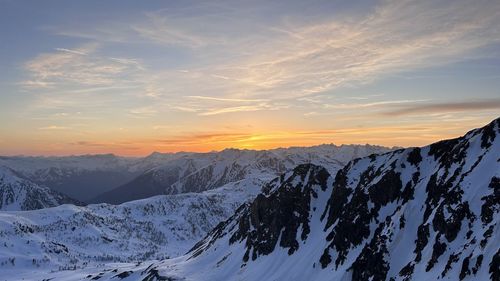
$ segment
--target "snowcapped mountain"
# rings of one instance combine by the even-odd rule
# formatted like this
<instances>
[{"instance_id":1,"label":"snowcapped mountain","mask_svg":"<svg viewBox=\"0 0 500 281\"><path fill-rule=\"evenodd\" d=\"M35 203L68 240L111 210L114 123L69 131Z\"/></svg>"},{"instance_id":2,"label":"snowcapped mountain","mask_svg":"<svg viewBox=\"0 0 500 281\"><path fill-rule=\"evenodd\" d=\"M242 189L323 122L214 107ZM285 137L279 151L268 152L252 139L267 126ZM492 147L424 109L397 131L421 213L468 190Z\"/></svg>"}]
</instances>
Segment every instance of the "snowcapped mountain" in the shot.
<instances>
[{"instance_id":1,"label":"snowcapped mountain","mask_svg":"<svg viewBox=\"0 0 500 281\"><path fill-rule=\"evenodd\" d=\"M137 262L145 260L180 256L186 252L220 222L229 218L240 205L255 198L265 184L274 177L275 171L285 170L287 166L274 162L267 151L259 152L259 159L255 159L256 151L226 150L218 153L210 153L208 158L199 157L206 154L185 155L167 162L175 162L172 167L189 169L190 165L184 163L195 163L190 167L197 167L192 174L188 174L187 179L205 173L203 171L222 169L230 171L246 171L237 165L228 163L243 163L253 174L243 174L243 179L232 172L216 172L221 176L209 184L210 190L195 189L183 190L193 192L159 196L117 205L101 204L78 207L66 205L32 212L16 212L0 213L0 240L4 241L3 248L0 243L0 272L13 272L18 276L23 270L44 272L89 267L99 267L112 262ZM314 148L318 153L309 152L297 158L297 153L282 149L283 159L290 158L289 162L300 161L320 161L329 165L330 171L335 172L339 169L342 162L352 157L388 149L374 146L346 146L336 147L333 154L334 146L320 146ZM165 161L161 154L155 154L154 158L161 157ZM214 188L223 183L222 187ZM161 171L165 171L165 164Z\"/></svg>"},{"instance_id":2,"label":"snowcapped mountain","mask_svg":"<svg viewBox=\"0 0 500 281\"><path fill-rule=\"evenodd\" d=\"M220 152L202 153L181 152L177 153L155 153L143 158L120 157L111 154L58 157L24 157L20 156L10 157L0 156L0 165L8 167L23 177L37 184L46 186L81 201L93 203L112 203L116 204L163 194L174 194L188 192L197 192L216 188L230 182L234 182L258 173L268 177L273 177L301 163L311 162L340 168L351 159L371 154L389 151L389 148L366 145L323 145L314 147L278 149L269 151L260 151L229 149Z\"/></svg>"},{"instance_id":3,"label":"snowcapped mountain","mask_svg":"<svg viewBox=\"0 0 500 281\"><path fill-rule=\"evenodd\" d=\"M90 266L98 267L111 262L136 262L152 259L162 259L178 256L185 253L198 241L220 222L230 217L241 204L254 198L260 191L263 182L258 180L243 180L214 190L198 193L159 196L131 202L116 206L107 204L90 205L83 207L67 205L27 212L0 212L0 272L20 274L23 270L32 271L40 270L45 272L72 269Z\"/></svg>"},{"instance_id":4,"label":"snowcapped mountain","mask_svg":"<svg viewBox=\"0 0 500 281\"><path fill-rule=\"evenodd\" d=\"M116 204L162 194L176 194L190 192L200 192L212 189L247 178L260 178L271 179L292 168L299 164L306 163L312 163L324 166L334 170L338 170L351 160L363 156L390 151L389 148L367 145L321 145L310 147L300 147L259 151L253 150L228 149L218 152L185 154L162 165L147 171L130 182L98 196L91 201L97 203L104 202Z\"/></svg>"},{"instance_id":5,"label":"snowcapped mountain","mask_svg":"<svg viewBox=\"0 0 500 281\"><path fill-rule=\"evenodd\" d=\"M85 155L83 156L55 157L0 157L0 164L8 167L24 177L38 184L47 186L55 190L82 201L86 200L132 179L141 172L130 171L128 167L133 164L134 159L118 157L113 155Z\"/></svg>"},{"instance_id":6,"label":"snowcapped mountain","mask_svg":"<svg viewBox=\"0 0 500 281\"><path fill-rule=\"evenodd\" d=\"M99 269L56 273L50 276L58 280L81 280L85 278L104 280L247 280L456 280L500 280L500 118L482 128L474 130L459 138L438 142L426 147L404 149L354 160L350 162L333 176L325 168L311 164L303 164L268 184L255 200L238 208L233 216L216 227L186 255L176 258L133 265L121 264Z\"/></svg>"},{"instance_id":7,"label":"snowcapped mountain","mask_svg":"<svg viewBox=\"0 0 500 281\"><path fill-rule=\"evenodd\" d=\"M8 211L31 210L46 208L68 203L73 204L79 204L79 202L46 187L38 185L17 175L16 173L8 168L0 166L0 211Z\"/></svg>"}]
</instances>

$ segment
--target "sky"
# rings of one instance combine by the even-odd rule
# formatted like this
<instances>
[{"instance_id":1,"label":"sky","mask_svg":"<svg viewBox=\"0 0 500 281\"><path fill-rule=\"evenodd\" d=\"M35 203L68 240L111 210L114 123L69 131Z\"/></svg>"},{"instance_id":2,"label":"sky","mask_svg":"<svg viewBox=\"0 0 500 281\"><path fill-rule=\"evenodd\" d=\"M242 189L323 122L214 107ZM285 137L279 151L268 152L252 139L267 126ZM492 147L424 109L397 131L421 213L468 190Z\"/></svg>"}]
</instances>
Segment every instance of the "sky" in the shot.
<instances>
[{"instance_id":1,"label":"sky","mask_svg":"<svg viewBox=\"0 0 500 281\"><path fill-rule=\"evenodd\" d=\"M358 1L354 0L302 1L46 1L0 0L0 155L63 155L109 153L134 156L146 155L152 152L209 151L230 148L262 149L323 144L375 144L389 146L422 146L441 139L457 137L500 116L500 1L418 0Z\"/></svg>"}]
</instances>

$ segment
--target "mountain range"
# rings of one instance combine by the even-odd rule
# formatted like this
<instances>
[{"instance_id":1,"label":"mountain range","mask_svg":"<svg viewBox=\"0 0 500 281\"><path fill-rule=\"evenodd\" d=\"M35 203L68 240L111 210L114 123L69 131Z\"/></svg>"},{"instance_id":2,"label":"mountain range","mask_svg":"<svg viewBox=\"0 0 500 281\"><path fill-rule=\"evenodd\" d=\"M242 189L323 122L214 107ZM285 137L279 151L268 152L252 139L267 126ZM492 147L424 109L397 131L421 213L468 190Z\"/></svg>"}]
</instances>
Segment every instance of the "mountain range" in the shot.
<instances>
[{"instance_id":1,"label":"mountain range","mask_svg":"<svg viewBox=\"0 0 500 281\"><path fill-rule=\"evenodd\" d=\"M350 160L371 154L389 151L389 148L369 145L321 145L311 147L265 150L250 150L228 149L218 152L186 154L146 171L129 182L104 193L91 200L92 203L99 203L103 202L117 204L133 200L140 199L162 194L177 194L189 192L201 192L219 187L232 182L250 178L271 179L301 163L314 163L336 170L341 168Z\"/></svg>"},{"instance_id":2,"label":"mountain range","mask_svg":"<svg viewBox=\"0 0 500 281\"><path fill-rule=\"evenodd\" d=\"M241 204L253 200L267 182L296 164L312 162L325 165L333 173L354 158L390 150L384 147L347 145L341 146L323 145L309 148L280 149L272 151L259 151L230 149L212 153L154 154L146 160L131 159L136 162L135 168L154 163L164 163L148 170L137 178L152 178L152 187L159 186L150 198L128 202L119 205L99 204L84 206L66 205L55 207L68 202L63 201L29 208L20 208L16 210L33 210L28 212L0 212L0 237L4 244L0 246L0 270L17 272L22 269L52 271L101 266L111 262L137 262L149 259L162 259L179 256L185 253L220 222L230 217ZM21 159L17 157L15 167L26 175L43 174L35 171L48 171L49 166L58 166L59 171L63 170L86 174L93 169L104 170L105 165L93 167L92 162L101 163L102 159L110 159L114 157L109 155L96 157L86 156L71 162L68 158L53 159L44 165L40 159L37 165L21 168ZM146 196L147 185L136 183L137 197ZM170 171L189 171L177 174L173 181L170 176ZM126 198L116 191L117 200ZM47 193L57 193L46 188ZM74 163L69 169L66 163ZM164 190L172 185L171 191ZM42 207L54 207L40 210Z\"/></svg>"},{"instance_id":3,"label":"mountain range","mask_svg":"<svg viewBox=\"0 0 500 281\"><path fill-rule=\"evenodd\" d=\"M145 261L138 264L119 264L100 269L86 269L69 273L61 271L50 276L56 280L80 280L84 279L115 280L378 280L500 280L499 218L500 200L500 118L482 128L470 131L462 137L438 142L425 147L401 149L386 153L355 159L333 174L323 167L312 164L301 164L268 183L252 202L241 205L229 219L220 223L185 255L160 261Z\"/></svg>"},{"instance_id":4,"label":"mountain range","mask_svg":"<svg viewBox=\"0 0 500 281\"><path fill-rule=\"evenodd\" d=\"M0 270L6 280L59 280L245 280L373 280L500 280L500 118L459 138L440 141L427 146L392 150L380 148L375 154L370 148L358 153L343 152L336 155L322 146L311 148L315 153L298 153L291 150L262 152L229 150L192 159L192 154L184 154L158 166L148 169L139 176L150 178L151 188L166 181L159 189L163 195L117 205L99 204L82 207L67 205L32 211L0 211L0 236L4 242L0 247ZM350 151L359 150L353 145Z\"/></svg>"},{"instance_id":5,"label":"mountain range","mask_svg":"<svg viewBox=\"0 0 500 281\"><path fill-rule=\"evenodd\" d=\"M0 157L0 166L8 167L18 175L35 184L49 187L53 190L79 201L89 203L108 203L117 204L158 195L197 192L216 188L228 183L251 177L274 177L298 164L310 162L340 168L353 158L389 151L386 147L366 145L321 145L310 147L297 147L264 151L228 149L219 152L201 153L160 153L156 152L146 157L121 157L110 154L57 157L24 157L20 156Z\"/></svg>"}]
</instances>

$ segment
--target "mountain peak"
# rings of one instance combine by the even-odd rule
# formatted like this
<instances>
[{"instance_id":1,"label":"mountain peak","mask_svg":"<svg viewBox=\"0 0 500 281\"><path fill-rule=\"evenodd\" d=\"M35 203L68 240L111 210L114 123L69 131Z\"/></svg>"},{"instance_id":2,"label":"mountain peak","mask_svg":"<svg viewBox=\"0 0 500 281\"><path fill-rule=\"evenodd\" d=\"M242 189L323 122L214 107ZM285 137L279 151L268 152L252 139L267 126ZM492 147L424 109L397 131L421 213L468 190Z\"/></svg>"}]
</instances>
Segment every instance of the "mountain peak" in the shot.
<instances>
[{"instance_id":1,"label":"mountain peak","mask_svg":"<svg viewBox=\"0 0 500 281\"><path fill-rule=\"evenodd\" d=\"M499 171L500 141L497 137L500 121L496 119L485 127L471 131L462 137L443 141L419 148L400 149L380 155L373 155L351 161L332 178L325 170L314 165L301 165L270 182L253 202L242 206L231 219L222 223L187 255L186 261L165 261L154 266L168 276L175 276L176 267L183 272L211 272L205 280L226 279L232 275L247 280L275 279L354 280L434 280L442 278L457 280L495 280L500 273L497 265L499 260L498 233L500 176Z\"/></svg>"}]
</instances>

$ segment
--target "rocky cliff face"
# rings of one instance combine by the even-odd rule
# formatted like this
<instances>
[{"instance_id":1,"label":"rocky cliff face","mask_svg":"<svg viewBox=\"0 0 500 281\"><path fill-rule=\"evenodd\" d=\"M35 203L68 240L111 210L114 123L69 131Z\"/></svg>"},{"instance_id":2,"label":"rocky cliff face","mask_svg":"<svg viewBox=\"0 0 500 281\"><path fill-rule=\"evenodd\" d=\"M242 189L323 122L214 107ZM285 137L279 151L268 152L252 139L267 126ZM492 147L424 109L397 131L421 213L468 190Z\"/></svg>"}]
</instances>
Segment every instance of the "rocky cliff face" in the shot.
<instances>
[{"instance_id":1,"label":"rocky cliff face","mask_svg":"<svg viewBox=\"0 0 500 281\"><path fill-rule=\"evenodd\" d=\"M240 207L230 219L221 223L185 256L174 259L127 268L130 280L139 280L153 275L168 280L287 280L498 280L499 276L500 148L500 118L482 128L474 130L459 138L439 142L426 147L404 149L354 160L333 176L324 168L310 164L297 166L294 170L271 182L253 202ZM103 271L101 277L112 276Z\"/></svg>"}]
</instances>

